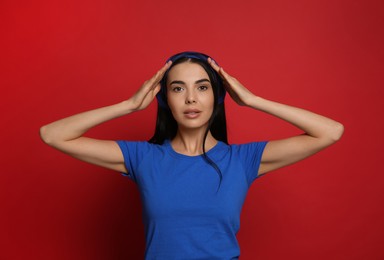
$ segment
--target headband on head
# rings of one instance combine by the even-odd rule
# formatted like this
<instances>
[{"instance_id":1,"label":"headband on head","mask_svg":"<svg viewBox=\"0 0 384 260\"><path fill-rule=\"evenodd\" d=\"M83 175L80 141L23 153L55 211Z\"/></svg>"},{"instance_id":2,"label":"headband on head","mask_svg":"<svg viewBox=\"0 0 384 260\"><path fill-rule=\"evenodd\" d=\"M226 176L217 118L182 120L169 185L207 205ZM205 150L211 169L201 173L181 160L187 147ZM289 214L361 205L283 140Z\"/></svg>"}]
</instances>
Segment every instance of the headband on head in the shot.
<instances>
[{"instance_id":1,"label":"headband on head","mask_svg":"<svg viewBox=\"0 0 384 260\"><path fill-rule=\"evenodd\" d=\"M184 52L176 54L170 57L167 61L172 61L172 63L174 63L178 60L184 58L190 58L205 61L208 65L208 60L209 56L205 54L197 52L187 51L188 52ZM170 67L165 73L163 78L160 83L161 85L161 89L157 95L156 96L158 103L161 107L168 108L166 97L166 83L164 79L166 74L170 71ZM222 80L220 76L214 69L210 67L211 71L212 71L217 83L218 83L218 103L221 104L223 103L225 98L226 92L225 88L224 88ZM216 60L215 63L217 64ZM171 67L172 69L172 64Z\"/></svg>"}]
</instances>

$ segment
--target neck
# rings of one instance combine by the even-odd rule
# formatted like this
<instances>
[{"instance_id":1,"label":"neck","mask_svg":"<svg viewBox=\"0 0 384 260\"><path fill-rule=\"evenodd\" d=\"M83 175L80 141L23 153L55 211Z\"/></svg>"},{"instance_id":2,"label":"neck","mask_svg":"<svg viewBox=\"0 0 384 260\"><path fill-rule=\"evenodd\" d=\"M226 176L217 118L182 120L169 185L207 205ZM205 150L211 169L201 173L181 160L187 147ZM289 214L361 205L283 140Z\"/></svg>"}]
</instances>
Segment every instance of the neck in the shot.
<instances>
[{"instance_id":1,"label":"neck","mask_svg":"<svg viewBox=\"0 0 384 260\"><path fill-rule=\"evenodd\" d=\"M194 156L195 155L199 155L203 154L204 131L200 130L193 130L189 129L188 131L183 131L182 129L178 129L178 131L175 137L171 142L173 149L177 152L182 154ZM209 130L205 143L205 151L207 152L217 144L217 140L212 136Z\"/></svg>"}]
</instances>

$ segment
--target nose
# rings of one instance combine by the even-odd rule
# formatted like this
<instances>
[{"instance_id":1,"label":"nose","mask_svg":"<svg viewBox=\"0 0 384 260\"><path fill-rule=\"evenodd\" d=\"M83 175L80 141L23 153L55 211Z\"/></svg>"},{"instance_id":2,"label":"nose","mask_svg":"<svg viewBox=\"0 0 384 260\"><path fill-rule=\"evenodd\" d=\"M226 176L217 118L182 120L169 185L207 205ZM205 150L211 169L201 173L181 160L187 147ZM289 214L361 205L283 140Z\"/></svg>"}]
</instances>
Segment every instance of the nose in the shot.
<instances>
[{"instance_id":1,"label":"nose","mask_svg":"<svg viewBox=\"0 0 384 260\"><path fill-rule=\"evenodd\" d=\"M193 99L187 99L186 102L186 104L192 104L197 102Z\"/></svg>"},{"instance_id":2,"label":"nose","mask_svg":"<svg viewBox=\"0 0 384 260\"><path fill-rule=\"evenodd\" d=\"M188 93L188 95L187 95L185 103L188 104L192 104L196 103L196 99L193 93Z\"/></svg>"}]
</instances>

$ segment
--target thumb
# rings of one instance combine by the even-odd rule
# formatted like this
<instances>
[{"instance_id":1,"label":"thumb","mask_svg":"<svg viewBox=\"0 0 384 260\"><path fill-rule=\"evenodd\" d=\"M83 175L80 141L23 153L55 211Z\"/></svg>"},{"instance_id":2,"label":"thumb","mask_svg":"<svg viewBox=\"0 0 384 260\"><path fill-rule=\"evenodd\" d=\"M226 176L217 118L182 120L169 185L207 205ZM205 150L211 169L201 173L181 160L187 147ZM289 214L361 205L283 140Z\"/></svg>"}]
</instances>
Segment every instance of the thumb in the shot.
<instances>
[{"instance_id":1,"label":"thumb","mask_svg":"<svg viewBox=\"0 0 384 260\"><path fill-rule=\"evenodd\" d=\"M161 87L160 83L158 84L157 84L153 90L154 95L155 95L160 91Z\"/></svg>"}]
</instances>

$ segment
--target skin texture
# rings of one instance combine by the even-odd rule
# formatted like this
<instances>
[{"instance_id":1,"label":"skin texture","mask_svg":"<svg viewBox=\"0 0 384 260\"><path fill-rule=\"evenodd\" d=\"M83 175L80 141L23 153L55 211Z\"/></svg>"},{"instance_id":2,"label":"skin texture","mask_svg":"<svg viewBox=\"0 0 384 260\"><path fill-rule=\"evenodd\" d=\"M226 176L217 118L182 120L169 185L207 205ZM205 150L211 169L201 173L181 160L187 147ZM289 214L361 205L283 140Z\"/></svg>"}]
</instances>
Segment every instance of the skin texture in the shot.
<instances>
[{"instance_id":1,"label":"skin texture","mask_svg":"<svg viewBox=\"0 0 384 260\"><path fill-rule=\"evenodd\" d=\"M343 133L343 125L333 120L303 109L286 105L265 99L252 93L235 78L227 73L209 58L209 63L219 74L222 78L226 89L232 99L241 106L247 106L258 111L264 112L288 122L302 130L304 134L284 139L270 141L264 151L259 171L260 175L301 160L318 152L339 140ZM83 136L91 128L106 121L144 109L151 103L160 89L159 83L167 69L172 65L169 61L150 79L144 82L140 89L130 98L120 103L74 115L54 122L42 127L40 133L43 141L55 148L81 160L104 167L121 172L127 172L122 154L115 141L93 139ZM175 151L187 155L197 155L202 153L203 134L213 108L213 93L209 82L196 82L202 79L210 79L200 65L186 62L176 65L170 70L167 85L168 102L172 112L179 126L176 137L170 142ZM209 132L206 141L206 151L212 148L217 142ZM192 109L195 113L184 114ZM178 82L172 84L173 80Z\"/></svg>"},{"instance_id":2,"label":"skin texture","mask_svg":"<svg viewBox=\"0 0 384 260\"><path fill-rule=\"evenodd\" d=\"M197 155L202 153L203 136L213 111L214 103L214 97L212 87L207 73L200 65L190 62L184 62L173 67L168 74L167 87L167 92L168 104L178 125L178 131L171 143L175 151L188 155ZM210 134L205 144L207 151L217 143Z\"/></svg>"},{"instance_id":3,"label":"skin texture","mask_svg":"<svg viewBox=\"0 0 384 260\"><path fill-rule=\"evenodd\" d=\"M259 171L259 175L282 167L294 163L310 156L329 146L339 140L343 134L344 128L342 124L333 120L306 110L267 100L255 95L243 86L238 80L227 73L211 59L208 60L210 64L223 78L226 89L233 100L238 104L242 106L246 106L272 115L284 120L303 130L305 134L284 139L272 141L268 143L264 151Z\"/></svg>"}]
</instances>

